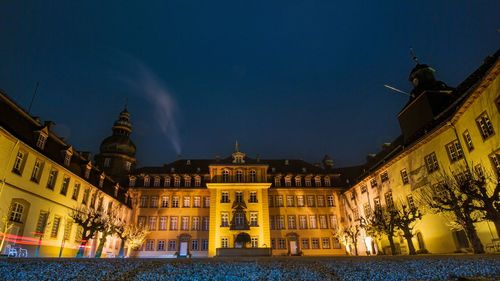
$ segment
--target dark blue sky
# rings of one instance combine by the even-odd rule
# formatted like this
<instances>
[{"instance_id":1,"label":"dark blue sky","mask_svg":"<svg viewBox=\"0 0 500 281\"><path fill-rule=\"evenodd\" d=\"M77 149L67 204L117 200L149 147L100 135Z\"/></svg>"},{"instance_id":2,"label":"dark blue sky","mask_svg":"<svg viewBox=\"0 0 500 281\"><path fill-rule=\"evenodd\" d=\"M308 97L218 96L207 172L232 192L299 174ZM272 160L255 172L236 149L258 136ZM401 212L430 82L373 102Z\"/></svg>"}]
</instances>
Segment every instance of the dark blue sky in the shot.
<instances>
[{"instance_id":1,"label":"dark blue sky","mask_svg":"<svg viewBox=\"0 0 500 281\"><path fill-rule=\"evenodd\" d=\"M500 47L500 1L360 1L352 4L329 1L170 1L84 1L3 1L0 5L0 87L21 105L28 107L37 80L40 84L31 113L56 122L58 131L78 149L96 152L102 139L111 133L110 128L127 99L134 126L133 139L137 145L139 166L160 164L175 160L179 148L184 158L211 158L217 155L225 156L231 153L236 138L250 157L259 154L264 158L300 158L317 163L325 154L331 155L338 166L358 164L364 161L366 154L378 151L382 143L390 141L400 134L396 115L406 101L405 97L388 91L382 84L389 84L407 91L412 89L406 77L413 66L408 47L413 47L422 62L432 65L437 71L437 78L454 87L482 63L483 59Z\"/></svg>"}]
</instances>

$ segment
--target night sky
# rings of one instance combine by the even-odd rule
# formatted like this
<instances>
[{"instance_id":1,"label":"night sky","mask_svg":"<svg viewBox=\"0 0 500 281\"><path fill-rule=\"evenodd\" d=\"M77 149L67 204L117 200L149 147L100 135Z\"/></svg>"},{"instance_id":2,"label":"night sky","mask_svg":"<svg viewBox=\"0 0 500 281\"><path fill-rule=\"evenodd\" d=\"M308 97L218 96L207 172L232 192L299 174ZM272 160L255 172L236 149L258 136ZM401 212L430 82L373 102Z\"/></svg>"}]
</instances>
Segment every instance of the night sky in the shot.
<instances>
[{"instance_id":1,"label":"night sky","mask_svg":"<svg viewBox=\"0 0 500 281\"><path fill-rule=\"evenodd\" d=\"M500 1L377 1L350 3L330 1L184 1L165 1L1 1L0 6L0 88L27 109L38 80L39 86L30 114L57 122L56 130L78 150L97 152L101 140L112 133L110 128L127 101L134 128L132 137L137 146L138 166L158 165L175 160L179 153L184 158L210 158L230 155L237 138L243 151L253 158L258 154L263 158L298 158L318 163L326 153L333 158L337 167L363 163L366 154L379 151L382 143L389 142L399 135L397 113L407 101L406 97L387 90L383 85L388 84L406 91L412 90L407 78L413 65L408 48L413 47L421 62L436 68L438 79L454 87L480 65L485 57L500 48Z\"/></svg>"}]
</instances>

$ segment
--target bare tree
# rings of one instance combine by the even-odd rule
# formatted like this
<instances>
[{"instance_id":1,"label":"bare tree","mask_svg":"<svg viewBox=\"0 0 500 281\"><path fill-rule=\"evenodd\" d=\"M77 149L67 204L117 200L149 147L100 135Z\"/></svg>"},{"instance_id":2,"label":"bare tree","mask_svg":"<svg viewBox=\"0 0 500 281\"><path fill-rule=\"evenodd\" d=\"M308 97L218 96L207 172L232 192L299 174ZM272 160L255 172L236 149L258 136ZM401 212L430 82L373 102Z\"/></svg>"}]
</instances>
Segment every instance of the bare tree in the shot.
<instances>
[{"instance_id":1,"label":"bare tree","mask_svg":"<svg viewBox=\"0 0 500 281\"><path fill-rule=\"evenodd\" d=\"M483 216L481 211L479 211L474 198L469 192L473 184L472 177L466 173L458 173L453 176L441 173L438 177L438 183L420 188L418 194L420 205L427 205L431 211L435 213L444 213L450 215L454 223L463 229L470 243L475 254L484 253L484 248L478 236L474 223L481 221Z\"/></svg>"},{"instance_id":2,"label":"bare tree","mask_svg":"<svg viewBox=\"0 0 500 281\"><path fill-rule=\"evenodd\" d=\"M127 243L127 247L129 252L126 256L130 255L130 250L135 250L139 248L144 242L149 232L145 226L141 225L134 224L128 225L122 224L119 228L118 226L117 234L122 240L122 247L124 247L124 244ZM122 250L119 251L122 252Z\"/></svg>"},{"instance_id":3,"label":"bare tree","mask_svg":"<svg viewBox=\"0 0 500 281\"><path fill-rule=\"evenodd\" d=\"M413 206L411 207L401 203L401 207L395 206L393 207L393 211L396 214L394 223L397 228L402 231L405 238L407 242L410 255L416 255L416 251L412 239L414 236L413 230L416 222L422 218L422 214L417 207Z\"/></svg>"},{"instance_id":4,"label":"bare tree","mask_svg":"<svg viewBox=\"0 0 500 281\"><path fill-rule=\"evenodd\" d=\"M1 229L2 239L0 243L0 254L3 250L3 247L6 239L9 234L10 230L15 226L14 222L10 220L10 216L12 207L12 205L4 215L2 215L1 220L2 225L0 229Z\"/></svg>"},{"instance_id":5,"label":"bare tree","mask_svg":"<svg viewBox=\"0 0 500 281\"><path fill-rule=\"evenodd\" d=\"M105 220L101 208L96 209L92 208L88 208L82 205L80 208L72 210L69 215L73 220L77 224L83 229L82 238L80 246L78 251L76 257L83 257L85 247L88 241L93 238L96 233L104 228Z\"/></svg>"},{"instance_id":6,"label":"bare tree","mask_svg":"<svg viewBox=\"0 0 500 281\"><path fill-rule=\"evenodd\" d=\"M363 224L362 224L364 228L369 230L370 232L379 234L387 236L390 246L392 255L396 255L396 249L394 239L395 234L397 225L396 224L397 212L394 207L388 207L376 206L373 212L368 216Z\"/></svg>"},{"instance_id":7,"label":"bare tree","mask_svg":"<svg viewBox=\"0 0 500 281\"><path fill-rule=\"evenodd\" d=\"M341 228L339 232L338 232L336 236L341 240L343 241L344 245L348 246L346 245L352 244L354 248L355 252L355 255L358 256L358 237L359 239L361 229L359 225L355 224L345 228Z\"/></svg>"}]
</instances>

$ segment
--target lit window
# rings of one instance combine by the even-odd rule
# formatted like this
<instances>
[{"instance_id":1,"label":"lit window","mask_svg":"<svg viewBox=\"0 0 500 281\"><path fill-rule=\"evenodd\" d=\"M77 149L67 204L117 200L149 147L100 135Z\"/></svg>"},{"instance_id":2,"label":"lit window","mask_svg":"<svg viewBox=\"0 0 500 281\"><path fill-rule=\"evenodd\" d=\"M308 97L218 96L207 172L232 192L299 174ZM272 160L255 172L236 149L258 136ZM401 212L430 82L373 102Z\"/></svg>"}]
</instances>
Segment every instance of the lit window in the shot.
<instances>
[{"instance_id":1,"label":"lit window","mask_svg":"<svg viewBox=\"0 0 500 281\"><path fill-rule=\"evenodd\" d=\"M131 169L131 167L132 163L128 161L125 161L125 169L126 171L130 171Z\"/></svg>"},{"instance_id":2,"label":"lit window","mask_svg":"<svg viewBox=\"0 0 500 281\"><path fill-rule=\"evenodd\" d=\"M288 217L288 229L296 229L296 217L293 215L289 216Z\"/></svg>"},{"instance_id":3,"label":"lit window","mask_svg":"<svg viewBox=\"0 0 500 281\"><path fill-rule=\"evenodd\" d=\"M159 187L160 185L160 177L156 176L155 175L154 180L153 186L155 187Z\"/></svg>"},{"instance_id":4,"label":"lit window","mask_svg":"<svg viewBox=\"0 0 500 281\"><path fill-rule=\"evenodd\" d=\"M221 215L221 227L228 227L229 225L229 214L226 212L222 212Z\"/></svg>"},{"instance_id":5,"label":"lit window","mask_svg":"<svg viewBox=\"0 0 500 281\"><path fill-rule=\"evenodd\" d=\"M285 179L285 185L286 187L290 187L291 185L291 178L290 176L286 176Z\"/></svg>"},{"instance_id":6,"label":"lit window","mask_svg":"<svg viewBox=\"0 0 500 281\"><path fill-rule=\"evenodd\" d=\"M168 243L168 251L175 251L177 250L176 245L176 240L169 240Z\"/></svg>"},{"instance_id":7,"label":"lit window","mask_svg":"<svg viewBox=\"0 0 500 281\"><path fill-rule=\"evenodd\" d=\"M71 161L72 153L70 151L66 151L64 159L64 164L65 166L69 166Z\"/></svg>"},{"instance_id":8,"label":"lit window","mask_svg":"<svg viewBox=\"0 0 500 281\"><path fill-rule=\"evenodd\" d=\"M77 200L79 195L80 187L81 186L80 183L75 183L73 189L72 197L70 197L74 200Z\"/></svg>"},{"instance_id":9,"label":"lit window","mask_svg":"<svg viewBox=\"0 0 500 281\"><path fill-rule=\"evenodd\" d=\"M322 238L322 248L325 249L329 249L330 247L330 238L324 237L326 238Z\"/></svg>"},{"instance_id":10,"label":"lit window","mask_svg":"<svg viewBox=\"0 0 500 281\"><path fill-rule=\"evenodd\" d=\"M385 182L389 180L388 173L387 171L383 171L385 172L381 173L380 178L381 176L381 182Z\"/></svg>"},{"instance_id":11,"label":"lit window","mask_svg":"<svg viewBox=\"0 0 500 281\"><path fill-rule=\"evenodd\" d=\"M473 144L472 139L468 130L466 130L466 132L465 130L463 134L464 142L465 142L467 147L469 151L472 151L474 149L474 145Z\"/></svg>"},{"instance_id":12,"label":"lit window","mask_svg":"<svg viewBox=\"0 0 500 281\"><path fill-rule=\"evenodd\" d=\"M177 196L173 196L172 201L172 208L178 208L179 206L179 197Z\"/></svg>"},{"instance_id":13,"label":"lit window","mask_svg":"<svg viewBox=\"0 0 500 281\"><path fill-rule=\"evenodd\" d=\"M403 185L404 184L409 184L409 179L406 169L402 169L400 172L401 177Z\"/></svg>"},{"instance_id":14,"label":"lit window","mask_svg":"<svg viewBox=\"0 0 500 281\"><path fill-rule=\"evenodd\" d=\"M200 176L196 176L195 179L195 184L194 182L195 187L200 187L201 185L201 178Z\"/></svg>"},{"instance_id":15,"label":"lit window","mask_svg":"<svg viewBox=\"0 0 500 281\"><path fill-rule=\"evenodd\" d=\"M141 196L140 207L143 208L147 208L148 206L148 197L147 195L143 195Z\"/></svg>"},{"instance_id":16,"label":"lit window","mask_svg":"<svg viewBox=\"0 0 500 281\"><path fill-rule=\"evenodd\" d=\"M167 230L167 217L165 216L161 216L159 222L159 230Z\"/></svg>"},{"instance_id":17,"label":"lit window","mask_svg":"<svg viewBox=\"0 0 500 281\"><path fill-rule=\"evenodd\" d=\"M313 229L317 228L316 217L315 215L310 215L309 218L309 226L312 230Z\"/></svg>"},{"instance_id":18,"label":"lit window","mask_svg":"<svg viewBox=\"0 0 500 281\"><path fill-rule=\"evenodd\" d=\"M281 178L279 177L275 177L274 179L274 183L275 187L281 187Z\"/></svg>"},{"instance_id":19,"label":"lit window","mask_svg":"<svg viewBox=\"0 0 500 281\"><path fill-rule=\"evenodd\" d=\"M145 187L149 187L150 185L150 180L149 176L145 176L144 179L144 185Z\"/></svg>"},{"instance_id":20,"label":"lit window","mask_svg":"<svg viewBox=\"0 0 500 281\"><path fill-rule=\"evenodd\" d=\"M227 170L223 170L222 175L222 182L226 183L229 182L229 171Z\"/></svg>"},{"instance_id":21,"label":"lit window","mask_svg":"<svg viewBox=\"0 0 500 281\"><path fill-rule=\"evenodd\" d=\"M316 178L315 176L315 186L317 186L317 187L321 186L321 179L318 175Z\"/></svg>"},{"instance_id":22,"label":"lit window","mask_svg":"<svg viewBox=\"0 0 500 281\"><path fill-rule=\"evenodd\" d=\"M53 238L57 238L58 234L61 218L57 216L55 217L54 218L52 224L52 228L50 237Z\"/></svg>"},{"instance_id":23,"label":"lit window","mask_svg":"<svg viewBox=\"0 0 500 281\"><path fill-rule=\"evenodd\" d=\"M317 206L320 207L324 207L325 205L325 201L324 201L325 199L323 195L318 195L317 198Z\"/></svg>"},{"instance_id":24,"label":"lit window","mask_svg":"<svg viewBox=\"0 0 500 281\"><path fill-rule=\"evenodd\" d=\"M437 158L435 153L433 151L432 153L428 155L424 158L426 166L428 173L434 172L435 171L439 169L439 166Z\"/></svg>"},{"instance_id":25,"label":"lit window","mask_svg":"<svg viewBox=\"0 0 500 281\"><path fill-rule=\"evenodd\" d=\"M370 181L370 184L372 188L376 187L378 184L376 178L372 178Z\"/></svg>"},{"instance_id":26,"label":"lit window","mask_svg":"<svg viewBox=\"0 0 500 281\"><path fill-rule=\"evenodd\" d=\"M157 217L155 216L151 216L150 218L149 216L148 230L154 231L155 230L156 230L157 221Z\"/></svg>"},{"instance_id":27,"label":"lit window","mask_svg":"<svg viewBox=\"0 0 500 281\"><path fill-rule=\"evenodd\" d=\"M327 218L326 215L319 215L319 225L321 229L325 229L328 228L327 222Z\"/></svg>"},{"instance_id":28,"label":"lit window","mask_svg":"<svg viewBox=\"0 0 500 281\"><path fill-rule=\"evenodd\" d=\"M294 207L295 203L294 205L295 202L294 201L294 196L292 195L287 195L286 199L287 201L287 207Z\"/></svg>"},{"instance_id":29,"label":"lit window","mask_svg":"<svg viewBox=\"0 0 500 281\"><path fill-rule=\"evenodd\" d=\"M276 195L276 207L283 207L283 197L282 195L278 195L277 197Z\"/></svg>"},{"instance_id":30,"label":"lit window","mask_svg":"<svg viewBox=\"0 0 500 281\"><path fill-rule=\"evenodd\" d=\"M386 206L390 207L394 206L393 198L392 196L392 192L390 191L386 193L385 192L385 196Z\"/></svg>"},{"instance_id":31,"label":"lit window","mask_svg":"<svg viewBox=\"0 0 500 281\"><path fill-rule=\"evenodd\" d=\"M252 183L256 182L256 171L254 170L250 170L249 174L250 182Z\"/></svg>"},{"instance_id":32,"label":"lit window","mask_svg":"<svg viewBox=\"0 0 500 281\"><path fill-rule=\"evenodd\" d=\"M250 212L250 226L258 226L258 213L256 212Z\"/></svg>"},{"instance_id":33,"label":"lit window","mask_svg":"<svg viewBox=\"0 0 500 281\"><path fill-rule=\"evenodd\" d=\"M302 182L301 179L302 178L298 176L296 177L295 178L295 186L300 187Z\"/></svg>"},{"instance_id":34,"label":"lit window","mask_svg":"<svg viewBox=\"0 0 500 281\"><path fill-rule=\"evenodd\" d=\"M200 218L198 217L193 217L192 220L192 230L197 231L201 230L200 229Z\"/></svg>"},{"instance_id":35,"label":"lit window","mask_svg":"<svg viewBox=\"0 0 500 281\"><path fill-rule=\"evenodd\" d=\"M484 140L488 138L494 134L494 132L492 124L487 113L485 112L483 112L476 120L479 130Z\"/></svg>"},{"instance_id":36,"label":"lit window","mask_svg":"<svg viewBox=\"0 0 500 281\"><path fill-rule=\"evenodd\" d=\"M311 187L311 177L309 176L308 175L305 179L305 186L307 187Z\"/></svg>"},{"instance_id":37,"label":"lit window","mask_svg":"<svg viewBox=\"0 0 500 281\"><path fill-rule=\"evenodd\" d=\"M258 246L258 237L251 237L251 247L253 248L257 248Z\"/></svg>"},{"instance_id":38,"label":"lit window","mask_svg":"<svg viewBox=\"0 0 500 281\"><path fill-rule=\"evenodd\" d=\"M329 178L328 176L324 178L324 185L327 186L331 186L330 176Z\"/></svg>"},{"instance_id":39,"label":"lit window","mask_svg":"<svg viewBox=\"0 0 500 281\"><path fill-rule=\"evenodd\" d=\"M257 200L257 193L256 191L252 191L250 192L249 203L255 203L259 202Z\"/></svg>"},{"instance_id":40,"label":"lit window","mask_svg":"<svg viewBox=\"0 0 500 281\"><path fill-rule=\"evenodd\" d=\"M237 170L236 173L236 182L241 183L239 182L243 182L243 172L241 170Z\"/></svg>"},{"instance_id":41,"label":"lit window","mask_svg":"<svg viewBox=\"0 0 500 281\"><path fill-rule=\"evenodd\" d=\"M458 140L456 140L446 145L446 149L451 162L454 162L458 160L463 158L463 152Z\"/></svg>"},{"instance_id":42,"label":"lit window","mask_svg":"<svg viewBox=\"0 0 500 281\"><path fill-rule=\"evenodd\" d=\"M185 216L184 215L181 219L181 230L189 230L189 217Z\"/></svg>"},{"instance_id":43,"label":"lit window","mask_svg":"<svg viewBox=\"0 0 500 281\"><path fill-rule=\"evenodd\" d=\"M151 196L150 201L150 207L153 208L157 208L158 206L158 197L156 196Z\"/></svg>"},{"instance_id":44,"label":"lit window","mask_svg":"<svg viewBox=\"0 0 500 281\"><path fill-rule=\"evenodd\" d=\"M300 215L299 218L299 228L301 229L305 229L309 228L307 226L307 217L304 215Z\"/></svg>"},{"instance_id":45,"label":"lit window","mask_svg":"<svg viewBox=\"0 0 500 281\"><path fill-rule=\"evenodd\" d=\"M168 176L164 178L164 186L166 187L170 186L171 178L170 180L170 176L169 178Z\"/></svg>"},{"instance_id":46,"label":"lit window","mask_svg":"<svg viewBox=\"0 0 500 281\"><path fill-rule=\"evenodd\" d=\"M66 196L68 190L70 179L70 178L65 176L62 183L61 187L60 194Z\"/></svg>"},{"instance_id":47,"label":"lit window","mask_svg":"<svg viewBox=\"0 0 500 281\"><path fill-rule=\"evenodd\" d=\"M333 229L338 229L338 223L336 215L330 215L330 227Z\"/></svg>"},{"instance_id":48,"label":"lit window","mask_svg":"<svg viewBox=\"0 0 500 281\"><path fill-rule=\"evenodd\" d=\"M313 195L308 195L307 198L307 206L310 207L314 207L315 205L315 196Z\"/></svg>"},{"instance_id":49,"label":"lit window","mask_svg":"<svg viewBox=\"0 0 500 281\"><path fill-rule=\"evenodd\" d=\"M297 206L300 207L304 207L305 203L304 205L304 196L302 195L298 195L297 198Z\"/></svg>"},{"instance_id":50,"label":"lit window","mask_svg":"<svg viewBox=\"0 0 500 281\"><path fill-rule=\"evenodd\" d=\"M170 230L177 230L178 226L178 217L171 217L170 220Z\"/></svg>"},{"instance_id":51,"label":"lit window","mask_svg":"<svg viewBox=\"0 0 500 281\"><path fill-rule=\"evenodd\" d=\"M176 187L180 187L180 177L176 176L174 179L174 186Z\"/></svg>"},{"instance_id":52,"label":"lit window","mask_svg":"<svg viewBox=\"0 0 500 281\"><path fill-rule=\"evenodd\" d=\"M200 208L201 206L201 197L199 196L194 196L193 199L193 207L196 208Z\"/></svg>"},{"instance_id":53,"label":"lit window","mask_svg":"<svg viewBox=\"0 0 500 281\"><path fill-rule=\"evenodd\" d=\"M183 207L186 208L187 208L191 207L191 202L190 198L191 200L190 196L184 196L183 199Z\"/></svg>"},{"instance_id":54,"label":"lit window","mask_svg":"<svg viewBox=\"0 0 500 281\"><path fill-rule=\"evenodd\" d=\"M191 178L190 176L186 176L185 178L184 176L184 186L187 187L191 187Z\"/></svg>"},{"instance_id":55,"label":"lit window","mask_svg":"<svg viewBox=\"0 0 500 281\"><path fill-rule=\"evenodd\" d=\"M333 207L335 206L335 202L334 197L333 195L329 195L327 201L328 199L328 207Z\"/></svg>"},{"instance_id":56,"label":"lit window","mask_svg":"<svg viewBox=\"0 0 500 281\"><path fill-rule=\"evenodd\" d=\"M22 151L18 151L13 167L12 171L20 175L22 174L22 171L24 166L26 153Z\"/></svg>"}]
</instances>

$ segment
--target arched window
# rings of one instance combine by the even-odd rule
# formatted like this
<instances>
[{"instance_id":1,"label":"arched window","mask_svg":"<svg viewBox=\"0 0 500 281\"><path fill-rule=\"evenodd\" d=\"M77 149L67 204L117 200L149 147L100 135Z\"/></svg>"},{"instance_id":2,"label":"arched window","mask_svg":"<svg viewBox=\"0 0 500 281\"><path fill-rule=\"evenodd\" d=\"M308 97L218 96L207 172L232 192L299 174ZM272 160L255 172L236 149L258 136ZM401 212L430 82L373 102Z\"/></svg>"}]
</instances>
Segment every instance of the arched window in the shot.
<instances>
[{"instance_id":1,"label":"arched window","mask_svg":"<svg viewBox=\"0 0 500 281\"><path fill-rule=\"evenodd\" d=\"M243 172L241 170L237 170L236 173L236 182L243 182Z\"/></svg>"},{"instance_id":2,"label":"arched window","mask_svg":"<svg viewBox=\"0 0 500 281\"><path fill-rule=\"evenodd\" d=\"M229 182L229 171L227 170L223 170L222 175L222 182L226 183Z\"/></svg>"},{"instance_id":3,"label":"arched window","mask_svg":"<svg viewBox=\"0 0 500 281\"><path fill-rule=\"evenodd\" d=\"M249 174L250 182L254 183L255 181L256 183L256 171L254 170L250 170Z\"/></svg>"}]
</instances>

